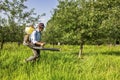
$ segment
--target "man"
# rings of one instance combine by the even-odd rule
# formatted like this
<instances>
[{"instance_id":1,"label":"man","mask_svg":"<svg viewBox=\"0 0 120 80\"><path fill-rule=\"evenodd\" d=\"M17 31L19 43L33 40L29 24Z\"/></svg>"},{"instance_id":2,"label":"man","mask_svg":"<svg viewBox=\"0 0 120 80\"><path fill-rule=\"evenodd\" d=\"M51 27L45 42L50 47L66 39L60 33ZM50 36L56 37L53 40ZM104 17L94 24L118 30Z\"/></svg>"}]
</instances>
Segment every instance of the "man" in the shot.
<instances>
[{"instance_id":1,"label":"man","mask_svg":"<svg viewBox=\"0 0 120 80\"><path fill-rule=\"evenodd\" d=\"M41 32L42 32L44 28L44 24L42 23L38 24L38 26L36 27L36 31L35 29L30 36L30 40L32 45L37 46L41 46L42 47L46 44L43 42L41 42ZM36 61L36 59L39 59L40 55L40 50L36 49L32 49L34 55L29 57L29 58L25 60L26 62L31 61Z\"/></svg>"}]
</instances>

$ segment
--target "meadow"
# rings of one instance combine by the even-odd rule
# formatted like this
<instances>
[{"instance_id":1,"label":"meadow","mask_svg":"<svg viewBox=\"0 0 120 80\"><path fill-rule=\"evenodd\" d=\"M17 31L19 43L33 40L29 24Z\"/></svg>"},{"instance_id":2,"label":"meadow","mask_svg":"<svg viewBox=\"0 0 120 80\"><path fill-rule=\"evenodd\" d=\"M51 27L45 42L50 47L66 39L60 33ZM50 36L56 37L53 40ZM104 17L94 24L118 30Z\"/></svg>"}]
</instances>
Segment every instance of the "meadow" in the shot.
<instances>
[{"instance_id":1,"label":"meadow","mask_svg":"<svg viewBox=\"0 0 120 80\"><path fill-rule=\"evenodd\" d=\"M23 45L19 46L15 43L7 43L3 46L5 47L1 50L0 51L0 80L120 80L120 46L111 46L111 47L107 45L95 46L97 45L86 45L84 46L83 57L82 59L78 58L79 46L71 45L63 45L57 46L59 45L54 46L56 48L60 48L61 51L60 52L52 51L41 51L41 56L39 61L33 63L33 62L26 63L25 64L24 59L32 55L32 53L31 49ZM46 47L54 47L50 45L49 45L46 45Z\"/></svg>"}]
</instances>

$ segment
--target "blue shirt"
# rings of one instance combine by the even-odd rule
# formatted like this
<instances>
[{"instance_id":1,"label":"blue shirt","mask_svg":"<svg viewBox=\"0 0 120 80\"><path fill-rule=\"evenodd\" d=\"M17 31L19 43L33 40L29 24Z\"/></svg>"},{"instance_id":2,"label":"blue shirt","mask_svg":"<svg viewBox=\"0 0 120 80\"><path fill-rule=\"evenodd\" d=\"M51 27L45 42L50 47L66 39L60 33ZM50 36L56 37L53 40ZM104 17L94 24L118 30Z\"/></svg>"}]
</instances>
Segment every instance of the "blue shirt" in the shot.
<instances>
[{"instance_id":1,"label":"blue shirt","mask_svg":"<svg viewBox=\"0 0 120 80\"><path fill-rule=\"evenodd\" d=\"M30 36L30 40L34 45L37 41L38 43L41 39L41 33L37 30L35 30L35 32L34 30Z\"/></svg>"}]
</instances>

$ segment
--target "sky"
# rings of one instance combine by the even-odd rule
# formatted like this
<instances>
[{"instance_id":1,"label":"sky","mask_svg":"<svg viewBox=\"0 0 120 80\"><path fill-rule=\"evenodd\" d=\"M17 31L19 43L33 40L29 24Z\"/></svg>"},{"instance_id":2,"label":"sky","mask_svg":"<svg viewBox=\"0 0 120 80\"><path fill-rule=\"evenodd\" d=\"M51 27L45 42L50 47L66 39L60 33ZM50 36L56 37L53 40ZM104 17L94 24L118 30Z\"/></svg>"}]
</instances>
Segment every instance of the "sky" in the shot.
<instances>
[{"instance_id":1,"label":"sky","mask_svg":"<svg viewBox=\"0 0 120 80\"><path fill-rule=\"evenodd\" d=\"M47 14L45 16L41 17L41 20L40 18L41 22L43 22L45 25L49 19L50 19L52 15L51 14L51 10L52 12L54 8L55 10L56 6L57 8L58 2L57 0L27 0L27 2L25 2L25 5L29 7L27 8L30 9L35 8L35 13L39 14L43 14L43 13Z\"/></svg>"}]
</instances>

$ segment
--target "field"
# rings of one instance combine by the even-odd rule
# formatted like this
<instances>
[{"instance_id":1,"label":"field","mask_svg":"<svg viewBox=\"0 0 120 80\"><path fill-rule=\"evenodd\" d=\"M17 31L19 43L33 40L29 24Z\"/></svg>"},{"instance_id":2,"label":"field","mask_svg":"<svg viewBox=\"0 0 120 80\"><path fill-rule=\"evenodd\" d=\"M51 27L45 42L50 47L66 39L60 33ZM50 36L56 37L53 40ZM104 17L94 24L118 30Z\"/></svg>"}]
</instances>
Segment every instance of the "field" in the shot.
<instances>
[{"instance_id":1,"label":"field","mask_svg":"<svg viewBox=\"0 0 120 80\"><path fill-rule=\"evenodd\" d=\"M33 63L34 62L26 63L23 60L28 57L32 55L32 51L28 47L24 46L21 45L20 47L15 43L7 43L4 45L4 49L0 51L0 80L120 80L120 46L111 46L111 47L107 45L101 46L90 45L86 45L84 46L84 50L83 59L80 59L78 58L79 46L65 45L57 46L53 46L62 50L60 52L46 51L41 51L41 57L40 61ZM50 45L46 45L46 47L53 47Z\"/></svg>"}]
</instances>

